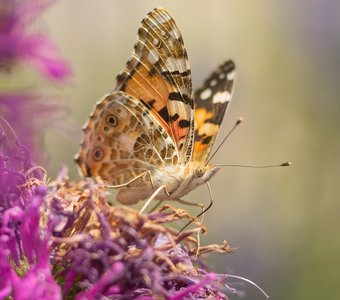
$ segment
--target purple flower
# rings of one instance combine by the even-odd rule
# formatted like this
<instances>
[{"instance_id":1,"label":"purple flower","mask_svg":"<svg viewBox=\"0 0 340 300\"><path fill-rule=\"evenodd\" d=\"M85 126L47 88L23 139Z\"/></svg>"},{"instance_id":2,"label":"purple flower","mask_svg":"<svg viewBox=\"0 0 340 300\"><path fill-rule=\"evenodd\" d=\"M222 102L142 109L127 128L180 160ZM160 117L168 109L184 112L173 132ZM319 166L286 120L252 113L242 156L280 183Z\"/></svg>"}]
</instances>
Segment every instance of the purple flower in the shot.
<instances>
[{"instance_id":1,"label":"purple flower","mask_svg":"<svg viewBox=\"0 0 340 300\"><path fill-rule=\"evenodd\" d=\"M0 250L0 296L6 296L11 295L16 299L60 299L60 288L56 283L51 273L51 265L49 260L50 252L50 234L47 227L41 227L41 210L45 204L47 192L47 188L42 181L42 176L37 169L31 168L27 151L16 141L14 133L5 121L1 118L0 127Z\"/></svg>"},{"instance_id":2,"label":"purple flower","mask_svg":"<svg viewBox=\"0 0 340 300\"><path fill-rule=\"evenodd\" d=\"M3 299L11 294L12 290L11 277L14 272L11 267L8 260L8 255L9 251L4 249L0 246L0 299Z\"/></svg>"},{"instance_id":3,"label":"purple flower","mask_svg":"<svg viewBox=\"0 0 340 300\"><path fill-rule=\"evenodd\" d=\"M58 48L50 38L38 32L33 32L28 29L38 15L55 1L49 0L38 1L30 0L2 0L0 4L0 70L11 70L14 64L20 61L27 62L43 75L50 79L61 81L71 74L71 69L66 61L60 58Z\"/></svg>"},{"instance_id":4,"label":"purple flower","mask_svg":"<svg viewBox=\"0 0 340 300\"><path fill-rule=\"evenodd\" d=\"M123 207L111 207L107 203L102 185L94 183L91 179L84 179L77 182L65 182L56 184L65 187L56 191L60 197L54 197L51 214L60 221L61 227L56 222L56 229L53 235L58 236L60 243L68 245L66 252L63 248L56 251L54 266L59 270L55 275L58 281L63 283L63 295L72 294L76 295L75 299L97 299L104 297L119 299L172 299L176 300L193 298L198 299L227 299L221 291L227 276L210 273L203 269L194 265L195 255L190 255L187 247L178 243L181 241L188 246L192 240L191 234L187 232L179 236L161 224L170 222L181 218L176 210L168 207L148 215L142 215L131 209ZM196 252L190 249L191 254ZM221 247L217 247L221 253Z\"/></svg>"}]
</instances>

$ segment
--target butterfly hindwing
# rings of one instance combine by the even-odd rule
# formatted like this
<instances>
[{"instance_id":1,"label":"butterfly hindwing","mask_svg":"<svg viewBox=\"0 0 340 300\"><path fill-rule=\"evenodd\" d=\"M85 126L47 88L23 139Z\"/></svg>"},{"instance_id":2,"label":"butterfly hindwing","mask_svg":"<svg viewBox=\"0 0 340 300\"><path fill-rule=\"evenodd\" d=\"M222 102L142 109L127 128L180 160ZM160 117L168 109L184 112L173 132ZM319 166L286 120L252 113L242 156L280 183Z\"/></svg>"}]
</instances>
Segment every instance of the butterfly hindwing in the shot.
<instances>
[{"instance_id":1,"label":"butterfly hindwing","mask_svg":"<svg viewBox=\"0 0 340 300\"><path fill-rule=\"evenodd\" d=\"M161 127L159 123L142 103L133 97L122 92L114 92L106 96L97 104L95 109L88 122L83 129L84 135L80 151L76 159L81 171L84 176L99 176L106 181L113 185L125 184L139 175L148 171L152 172L160 166L178 164L178 154L175 146L167 132ZM150 178L145 185L150 186ZM139 183L144 180L142 177ZM137 180L134 185L138 184Z\"/></svg>"},{"instance_id":2,"label":"butterfly hindwing","mask_svg":"<svg viewBox=\"0 0 340 300\"><path fill-rule=\"evenodd\" d=\"M194 114L194 105L192 93L192 84L191 73L181 34L173 18L163 8L157 8L148 14L142 22L138 32L138 36L131 59L127 63L126 68L118 75L115 90L123 91L128 94L141 101L154 117L158 119L160 123L173 140L179 154L180 163L187 163L191 157L193 146L194 124L193 120Z\"/></svg>"},{"instance_id":3,"label":"butterfly hindwing","mask_svg":"<svg viewBox=\"0 0 340 300\"><path fill-rule=\"evenodd\" d=\"M226 110L231 99L235 73L235 64L230 60L224 63L215 70L195 93L195 132L194 155L194 160L206 162L213 146Z\"/></svg>"}]
</instances>

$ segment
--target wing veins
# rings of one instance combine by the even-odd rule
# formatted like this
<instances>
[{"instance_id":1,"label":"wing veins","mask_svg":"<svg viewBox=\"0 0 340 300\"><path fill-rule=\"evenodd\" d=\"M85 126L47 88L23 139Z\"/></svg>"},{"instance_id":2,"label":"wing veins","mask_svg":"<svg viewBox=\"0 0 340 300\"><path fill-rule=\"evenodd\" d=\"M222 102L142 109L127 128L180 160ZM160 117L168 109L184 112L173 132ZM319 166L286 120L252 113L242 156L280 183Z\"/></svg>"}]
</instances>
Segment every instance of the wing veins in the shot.
<instances>
[{"instance_id":1,"label":"wing veins","mask_svg":"<svg viewBox=\"0 0 340 300\"><path fill-rule=\"evenodd\" d=\"M140 119L130 108L119 102L116 102L130 112L131 114L132 115L137 119L139 123L143 125L143 123ZM165 165L166 165L165 161L163 159L160 154L155 147L154 144L152 144L152 148L162 162L164 166ZM154 139L150 136L149 132L145 132L150 139L151 140L153 141ZM166 142L162 136L165 146L166 144ZM155 123L155 122L156 121L151 119L151 121ZM176 154L178 155L178 151ZM145 139L144 141L146 142Z\"/></svg>"},{"instance_id":2,"label":"wing veins","mask_svg":"<svg viewBox=\"0 0 340 300\"><path fill-rule=\"evenodd\" d=\"M177 70L180 70L179 66L176 61L178 59L174 58L174 57L171 50L166 43L164 38L160 35L151 27L150 28L155 35L162 41L165 46L167 50L171 55L171 57L173 60ZM174 87L175 85L180 94L182 99L184 99L183 94L181 89L174 78L170 75L171 79L173 79L174 83ZM160 27L171 35L167 29L161 23L158 27L157 25L152 19L148 19L157 27L160 28ZM170 73L171 73L170 71L169 64L167 64L162 58L162 60L164 64L167 68ZM185 86L182 79L181 77L182 86Z\"/></svg>"}]
</instances>

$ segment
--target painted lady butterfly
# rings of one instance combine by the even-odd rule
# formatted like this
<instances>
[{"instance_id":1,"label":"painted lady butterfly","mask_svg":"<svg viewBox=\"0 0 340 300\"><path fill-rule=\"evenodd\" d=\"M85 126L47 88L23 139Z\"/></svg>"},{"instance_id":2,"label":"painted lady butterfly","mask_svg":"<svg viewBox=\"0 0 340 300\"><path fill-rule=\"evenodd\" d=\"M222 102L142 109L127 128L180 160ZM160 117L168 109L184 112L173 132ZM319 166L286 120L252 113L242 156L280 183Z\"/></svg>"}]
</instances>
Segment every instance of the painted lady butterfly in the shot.
<instances>
[{"instance_id":1,"label":"painted lady butterfly","mask_svg":"<svg viewBox=\"0 0 340 300\"><path fill-rule=\"evenodd\" d=\"M99 101L84 128L84 135L80 151L76 159L83 176L99 176L110 184L118 188L117 200L125 204L131 204L151 197L160 200L173 200L184 202L180 198L196 187L209 181L219 169L210 164L208 159L221 124L226 109L230 101L235 72L235 67L232 61L225 61L205 82L193 95L191 74L187 55L181 34L174 20L165 9L157 8L148 14L142 22L138 32L138 38L131 58L127 63L125 69L117 76L116 85L112 92Z\"/></svg>"}]
</instances>

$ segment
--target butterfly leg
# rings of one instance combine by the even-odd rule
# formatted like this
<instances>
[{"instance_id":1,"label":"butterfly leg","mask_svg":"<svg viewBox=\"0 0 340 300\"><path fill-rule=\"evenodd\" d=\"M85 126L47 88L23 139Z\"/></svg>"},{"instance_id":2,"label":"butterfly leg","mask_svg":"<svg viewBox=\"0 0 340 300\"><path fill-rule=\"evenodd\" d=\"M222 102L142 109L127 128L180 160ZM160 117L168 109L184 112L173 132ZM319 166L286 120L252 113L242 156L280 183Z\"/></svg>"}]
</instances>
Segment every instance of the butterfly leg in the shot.
<instances>
[{"instance_id":1,"label":"butterfly leg","mask_svg":"<svg viewBox=\"0 0 340 300\"><path fill-rule=\"evenodd\" d=\"M139 212L142 213L144 212L146 208L150 205L151 201L154 200L155 196L156 197L163 189L165 193L169 196L169 192L167 190L165 185L160 185L162 186L158 187L155 191L146 202L142 208Z\"/></svg>"},{"instance_id":2,"label":"butterfly leg","mask_svg":"<svg viewBox=\"0 0 340 300\"><path fill-rule=\"evenodd\" d=\"M193 203L189 202L179 199L176 200L177 202L182 203L188 205L194 206L198 206L202 208L202 212L195 217L205 216L204 215L205 212L210 209L213 204L213 196L211 188L209 183L207 180L206 184L209 192L210 202L209 204L205 209L203 204ZM188 226L193 222L191 221L187 223L179 232L180 233Z\"/></svg>"},{"instance_id":3,"label":"butterfly leg","mask_svg":"<svg viewBox=\"0 0 340 300\"><path fill-rule=\"evenodd\" d=\"M202 204L193 203L180 199L174 199L174 201L175 201L182 204L192 206L198 206L202 208L202 212L203 211L204 205ZM156 210L162 202L163 201L159 201L159 203L158 203L152 208L150 212L152 212Z\"/></svg>"},{"instance_id":4,"label":"butterfly leg","mask_svg":"<svg viewBox=\"0 0 340 300\"><path fill-rule=\"evenodd\" d=\"M204 210L204 204L200 203L194 203L190 202L180 199L176 199L175 201L182 204L190 206L193 206L200 207L202 211L201 212L197 217L199 217L203 214ZM189 222L183 227L181 229L178 233L178 234L180 233L188 226L193 222L191 221ZM200 221L203 222L203 221L204 220Z\"/></svg>"},{"instance_id":5,"label":"butterfly leg","mask_svg":"<svg viewBox=\"0 0 340 300\"><path fill-rule=\"evenodd\" d=\"M186 205L190 206L194 206L202 208L205 206L201 203L195 203L187 201L180 199L175 199L176 202Z\"/></svg>"},{"instance_id":6,"label":"butterfly leg","mask_svg":"<svg viewBox=\"0 0 340 300\"><path fill-rule=\"evenodd\" d=\"M204 205L201 203L194 203L190 202L180 199L176 199L176 202L178 202L186 205L200 207L202 211L201 212L197 217L203 216L202 217L199 223L203 223ZM195 255L196 259L197 258L199 254L200 244L200 232L197 232L197 247ZM188 226L194 221L189 221L185 226L181 228L181 230L177 233L179 234Z\"/></svg>"},{"instance_id":7,"label":"butterfly leg","mask_svg":"<svg viewBox=\"0 0 340 300\"><path fill-rule=\"evenodd\" d=\"M147 177L149 177L150 183L152 187L153 188L154 188L154 184L152 179L151 172L149 171L145 171L147 172L144 172L135 177L129 181L125 183L118 185L107 185L108 188L117 188L124 187L130 184L140 178L146 175L150 175Z\"/></svg>"},{"instance_id":8,"label":"butterfly leg","mask_svg":"<svg viewBox=\"0 0 340 300\"><path fill-rule=\"evenodd\" d=\"M177 202L193 206L199 206L202 208L202 212L196 216L198 217L202 216L201 221L203 224L204 213L211 208L211 207L213 203L213 196L212 191L208 180L206 183L208 190L210 198L210 202L206 209L203 204L195 203L188 202L180 199L175 200L177 201ZM200 238L199 231L197 234L197 241L198 245L195 257L197 258L199 254ZM181 230L177 233L179 234L188 226L193 222L191 221L189 221L185 226L181 228Z\"/></svg>"},{"instance_id":9,"label":"butterfly leg","mask_svg":"<svg viewBox=\"0 0 340 300\"><path fill-rule=\"evenodd\" d=\"M162 200L158 200L160 201L150 210L150 213L155 211L160 205L162 202Z\"/></svg>"}]
</instances>

